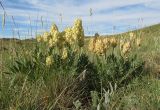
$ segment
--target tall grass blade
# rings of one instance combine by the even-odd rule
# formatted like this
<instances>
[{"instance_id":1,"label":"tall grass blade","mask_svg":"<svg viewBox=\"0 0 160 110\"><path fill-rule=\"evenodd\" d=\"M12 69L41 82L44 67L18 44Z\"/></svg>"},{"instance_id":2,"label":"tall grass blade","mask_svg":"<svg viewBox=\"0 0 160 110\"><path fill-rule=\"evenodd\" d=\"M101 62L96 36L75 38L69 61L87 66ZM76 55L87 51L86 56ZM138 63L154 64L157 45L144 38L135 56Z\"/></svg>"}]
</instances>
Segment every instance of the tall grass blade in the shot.
<instances>
[{"instance_id":1,"label":"tall grass blade","mask_svg":"<svg viewBox=\"0 0 160 110\"><path fill-rule=\"evenodd\" d=\"M6 18L5 11L2 18L2 27L3 31L5 27L5 16Z\"/></svg>"},{"instance_id":2,"label":"tall grass blade","mask_svg":"<svg viewBox=\"0 0 160 110\"><path fill-rule=\"evenodd\" d=\"M41 21L42 29L44 25L43 21L43 17L41 15Z\"/></svg>"},{"instance_id":3,"label":"tall grass blade","mask_svg":"<svg viewBox=\"0 0 160 110\"><path fill-rule=\"evenodd\" d=\"M5 21L6 13L5 9L2 3L2 1L0 1L0 5L2 8L4 12L2 19L2 29L4 30L5 25Z\"/></svg>"}]
</instances>

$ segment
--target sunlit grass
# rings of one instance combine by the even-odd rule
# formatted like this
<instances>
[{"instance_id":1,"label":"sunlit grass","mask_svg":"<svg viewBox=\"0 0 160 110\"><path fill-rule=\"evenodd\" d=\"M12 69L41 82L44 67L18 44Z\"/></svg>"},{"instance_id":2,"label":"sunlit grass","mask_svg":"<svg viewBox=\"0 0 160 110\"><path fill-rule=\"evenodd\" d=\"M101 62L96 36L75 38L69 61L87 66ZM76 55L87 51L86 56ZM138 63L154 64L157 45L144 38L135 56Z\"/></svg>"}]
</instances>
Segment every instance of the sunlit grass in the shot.
<instances>
[{"instance_id":1,"label":"sunlit grass","mask_svg":"<svg viewBox=\"0 0 160 110\"><path fill-rule=\"evenodd\" d=\"M94 73L98 73L101 74L106 72L105 68L109 68L107 66L112 66L108 64L106 66L104 63L104 58L100 56L98 60L96 58L98 57L93 53L88 51L88 47L89 41L93 38L85 38L85 44L83 50L76 50L79 54L74 58L71 54L70 59L77 61L73 63L67 60L64 64L59 62L59 58L55 56L54 58L57 59L53 64L57 62L56 66L45 66L46 61L45 60L47 56L43 54L43 57L39 59L41 62L32 63L33 65L37 64L40 66L33 66L33 71L29 74L27 75L23 73L29 73L28 71L19 71L20 74L9 74L9 67L14 66L14 61L18 59L18 61L27 57L27 61L30 61L30 58L38 58L33 56L32 50L38 45L36 41L32 40L1 40L0 55L1 53L2 58L0 59L1 63L0 68L2 73L2 77L0 80L1 84L0 97L0 109L63 109L85 109L97 109L94 107L102 107L101 109L143 109L159 109L160 97L160 84L159 80L160 68L160 56L159 58L160 50L160 24L140 30L132 32L137 36L139 35L143 37L140 48L137 47L133 48L132 54L136 54L139 58L136 62L140 59L145 62L143 74L139 76L132 80L125 82L125 84L121 83L116 85L113 84L120 81L115 79L111 80L109 79L110 83L106 83L105 79L103 75L98 79ZM129 33L125 33L121 35L115 35L114 37L118 39L122 38L125 39L129 39ZM90 91L97 91L98 96L94 95L90 95ZM47 49L40 44L40 48L42 47L42 51L46 52ZM118 46L115 50L115 56L119 54ZM107 105L104 104L107 96L109 96L109 100L107 100ZM109 55L113 50L110 48L107 55ZM115 68L109 70L114 73ZM37 73L38 75L33 76L33 73ZM85 73L87 69L89 74L89 75ZM27 63L24 63L24 67L27 65ZM87 54L82 56L81 54ZM108 93L107 90L111 90ZM37 52L34 54L38 55Z\"/></svg>"}]
</instances>

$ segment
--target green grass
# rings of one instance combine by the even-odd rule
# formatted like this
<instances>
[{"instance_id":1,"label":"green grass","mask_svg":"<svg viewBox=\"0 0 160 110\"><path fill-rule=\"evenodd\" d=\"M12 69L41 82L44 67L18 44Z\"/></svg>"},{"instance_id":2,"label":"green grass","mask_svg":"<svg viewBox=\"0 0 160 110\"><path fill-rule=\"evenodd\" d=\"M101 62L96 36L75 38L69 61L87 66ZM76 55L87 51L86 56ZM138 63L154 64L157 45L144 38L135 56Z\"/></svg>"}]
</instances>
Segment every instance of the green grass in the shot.
<instances>
[{"instance_id":1,"label":"green grass","mask_svg":"<svg viewBox=\"0 0 160 110\"><path fill-rule=\"evenodd\" d=\"M35 41L31 40L7 40L1 39L0 53L1 57L0 62L1 76L0 81L1 85L0 92L0 109L5 110L25 110L43 109L56 110L63 109L61 110L74 109L95 109L95 106L101 105L101 109L103 110L104 105L101 103L105 102L105 96L109 96L107 108L111 110L114 109L122 109L126 110L130 109L141 110L156 110L160 109L160 55L160 24L156 25L139 30L133 31L137 36L141 34L143 38L141 48L137 49L133 54L137 54L138 58L145 61L144 69L143 74L139 75L135 73L138 77L124 83L127 85L123 84L118 85L117 89L114 89L114 82L115 81L108 79L113 82L112 84L106 83L104 77L104 83L102 83L103 76L106 67L110 69L113 74L115 69L118 64L113 63L113 65L110 63L105 65L97 62L90 62L90 57L88 61L86 56L78 58L70 57L76 61L74 64L69 64L72 66L66 67L65 64L69 65L68 63L62 64L63 66L56 67L57 70L53 69L54 67L50 69L42 65L40 66L34 67L34 71L32 71L31 76L24 74L27 71L19 71L22 73L14 74L5 74L9 71L8 66L12 66L15 59L20 59L26 56L30 58L31 55L30 50L33 50L36 45ZM30 77L33 78L32 73L39 73L44 74L31 80ZM128 33L118 35L114 35L114 37L128 37ZM98 91L97 97L96 95L90 96L90 91ZM83 75L84 70L88 70L89 75L85 75L85 80ZM102 74L101 78L97 79L96 75L93 73L98 73ZM109 94L102 89L110 90ZM95 66L99 66L96 72ZM92 85L97 86L92 88ZM115 68L112 68L114 64ZM115 74L114 78L117 76ZM93 104L94 100L96 102ZM45 49L42 51L46 51ZM120 62L120 66L122 65ZM95 81L99 81L98 83Z\"/></svg>"}]
</instances>

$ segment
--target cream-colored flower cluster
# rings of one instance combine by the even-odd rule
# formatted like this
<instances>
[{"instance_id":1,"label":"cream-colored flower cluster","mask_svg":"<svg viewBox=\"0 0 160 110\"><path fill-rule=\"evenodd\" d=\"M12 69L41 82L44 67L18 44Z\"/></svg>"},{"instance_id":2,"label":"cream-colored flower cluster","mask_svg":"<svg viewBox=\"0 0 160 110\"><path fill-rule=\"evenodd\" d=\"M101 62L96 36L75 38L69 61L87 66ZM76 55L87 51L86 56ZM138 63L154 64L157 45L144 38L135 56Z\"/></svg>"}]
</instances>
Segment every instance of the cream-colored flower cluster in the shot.
<instances>
[{"instance_id":1,"label":"cream-colored flower cluster","mask_svg":"<svg viewBox=\"0 0 160 110\"><path fill-rule=\"evenodd\" d=\"M64 44L75 45L76 45L80 47L83 47L84 43L84 32L82 24L82 20L80 19L76 19L73 26L71 27L66 28L65 30L61 32L59 31L57 26L54 23L51 27L49 32L45 32L41 35L38 35L36 38L37 42L45 42L48 46L48 47L52 48L50 47L58 47L60 49L60 53L62 57L62 59L66 59L68 57L68 53L66 47L65 47L66 45ZM48 56L46 59L46 65L51 65L53 61L52 62L51 56Z\"/></svg>"},{"instance_id":2,"label":"cream-colored flower cluster","mask_svg":"<svg viewBox=\"0 0 160 110\"><path fill-rule=\"evenodd\" d=\"M141 37L137 37L132 31L130 34L129 32L130 40L130 41L136 45L136 46L140 47L141 45Z\"/></svg>"},{"instance_id":3,"label":"cream-colored flower cluster","mask_svg":"<svg viewBox=\"0 0 160 110\"><path fill-rule=\"evenodd\" d=\"M130 52L131 48L131 44L130 41L125 42L124 43L122 39L120 42L120 47L121 53L123 53L125 55Z\"/></svg>"},{"instance_id":4,"label":"cream-colored flower cluster","mask_svg":"<svg viewBox=\"0 0 160 110\"><path fill-rule=\"evenodd\" d=\"M46 42L48 41L50 36L51 36L49 32L45 32L43 35L43 41Z\"/></svg>"},{"instance_id":5,"label":"cream-colored flower cluster","mask_svg":"<svg viewBox=\"0 0 160 110\"><path fill-rule=\"evenodd\" d=\"M82 24L82 20L81 19L77 19L77 21L76 19L72 28L73 36L75 41L77 41L79 47L82 47L84 44L84 32Z\"/></svg>"},{"instance_id":6,"label":"cream-colored flower cluster","mask_svg":"<svg viewBox=\"0 0 160 110\"><path fill-rule=\"evenodd\" d=\"M97 39L95 45L95 47L93 51L98 54L105 54L106 53L106 49L104 43L102 39Z\"/></svg>"},{"instance_id":7,"label":"cream-colored flower cluster","mask_svg":"<svg viewBox=\"0 0 160 110\"><path fill-rule=\"evenodd\" d=\"M66 59L68 56L68 52L66 48L63 48L62 55L62 59Z\"/></svg>"},{"instance_id":8,"label":"cream-colored flower cluster","mask_svg":"<svg viewBox=\"0 0 160 110\"><path fill-rule=\"evenodd\" d=\"M74 44L79 45L77 46L82 47L84 44L84 32L82 24L82 20L80 19L76 19L74 23L73 27L69 27L64 30L63 32L59 32L58 28L54 23L51 27L50 32L46 32L41 36L37 36L37 41L40 42L47 42L50 48L51 47L59 45L57 46L62 47L63 47L63 44L67 43L71 45Z\"/></svg>"},{"instance_id":9,"label":"cream-colored flower cluster","mask_svg":"<svg viewBox=\"0 0 160 110\"><path fill-rule=\"evenodd\" d=\"M42 42L43 40L41 36L42 35L37 35L36 39L38 43L39 42Z\"/></svg>"},{"instance_id":10,"label":"cream-colored flower cluster","mask_svg":"<svg viewBox=\"0 0 160 110\"><path fill-rule=\"evenodd\" d=\"M93 52L97 54L104 55L109 48L112 47L113 49L117 47L117 46L119 43L120 51L123 55L127 55L132 49L133 46L137 46L140 47L141 45L141 37L137 37L132 31L130 34L129 32L129 40L128 37L121 38L119 39L118 37L118 39L114 37L109 38L107 37L103 38L99 36L95 36L94 38L91 38L88 46L89 51Z\"/></svg>"},{"instance_id":11,"label":"cream-colored flower cluster","mask_svg":"<svg viewBox=\"0 0 160 110\"><path fill-rule=\"evenodd\" d=\"M53 36L54 34L54 33L58 31L58 28L56 24L52 24L51 29L50 27L50 32Z\"/></svg>"},{"instance_id":12,"label":"cream-colored flower cluster","mask_svg":"<svg viewBox=\"0 0 160 110\"><path fill-rule=\"evenodd\" d=\"M136 39L136 35L132 32L130 32L129 35L131 41L134 41Z\"/></svg>"},{"instance_id":13,"label":"cream-colored flower cluster","mask_svg":"<svg viewBox=\"0 0 160 110\"><path fill-rule=\"evenodd\" d=\"M71 45L74 44L75 40L73 36L73 32L71 27L69 27L65 29L65 38L67 43Z\"/></svg>"},{"instance_id":14,"label":"cream-colored flower cluster","mask_svg":"<svg viewBox=\"0 0 160 110\"><path fill-rule=\"evenodd\" d=\"M46 66L49 66L53 64L54 62L53 56L51 55L49 56L47 56L46 59ZM61 59L65 60L68 56L68 53L67 48L63 48L61 54Z\"/></svg>"},{"instance_id":15,"label":"cream-colored flower cluster","mask_svg":"<svg viewBox=\"0 0 160 110\"><path fill-rule=\"evenodd\" d=\"M96 37L90 40L88 49L92 52L96 53L97 54L104 55L106 52L110 47L115 48L117 45L117 39L115 38L104 38Z\"/></svg>"},{"instance_id":16,"label":"cream-colored flower cluster","mask_svg":"<svg viewBox=\"0 0 160 110\"><path fill-rule=\"evenodd\" d=\"M134 46L138 47L136 46L140 47L141 45L141 37L138 37L134 34L136 33L131 32L130 34L129 32L129 39L128 40L126 39L121 39L120 42L120 47L121 53L123 53L125 55L129 53Z\"/></svg>"},{"instance_id":17,"label":"cream-colored flower cluster","mask_svg":"<svg viewBox=\"0 0 160 110\"><path fill-rule=\"evenodd\" d=\"M48 56L46 59L46 65L48 66L52 65L53 61L53 60L52 56Z\"/></svg>"}]
</instances>

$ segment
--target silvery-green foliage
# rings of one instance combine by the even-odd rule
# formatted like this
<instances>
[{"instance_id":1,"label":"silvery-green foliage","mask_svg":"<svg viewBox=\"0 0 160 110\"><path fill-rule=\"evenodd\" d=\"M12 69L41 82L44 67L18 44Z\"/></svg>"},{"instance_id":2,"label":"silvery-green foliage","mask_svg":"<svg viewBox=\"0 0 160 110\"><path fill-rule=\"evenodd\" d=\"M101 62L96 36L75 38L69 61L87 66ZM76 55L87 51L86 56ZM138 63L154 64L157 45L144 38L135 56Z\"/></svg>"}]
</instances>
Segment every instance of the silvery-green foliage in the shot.
<instances>
[{"instance_id":1,"label":"silvery-green foliage","mask_svg":"<svg viewBox=\"0 0 160 110\"><path fill-rule=\"evenodd\" d=\"M75 105L76 110L82 110L80 109L82 105L82 103L78 100L74 102L73 101L74 107Z\"/></svg>"}]
</instances>

